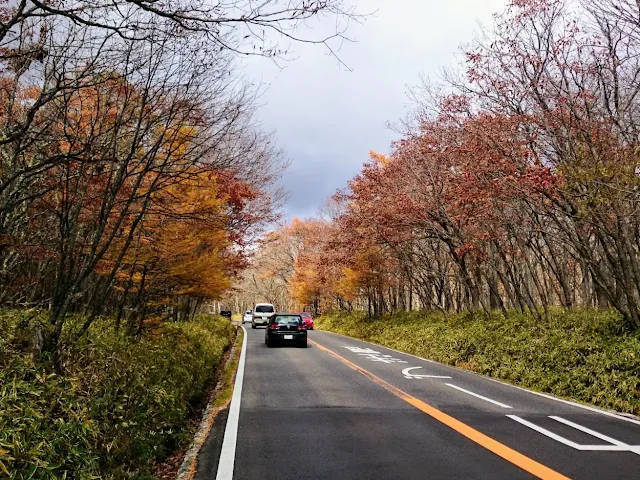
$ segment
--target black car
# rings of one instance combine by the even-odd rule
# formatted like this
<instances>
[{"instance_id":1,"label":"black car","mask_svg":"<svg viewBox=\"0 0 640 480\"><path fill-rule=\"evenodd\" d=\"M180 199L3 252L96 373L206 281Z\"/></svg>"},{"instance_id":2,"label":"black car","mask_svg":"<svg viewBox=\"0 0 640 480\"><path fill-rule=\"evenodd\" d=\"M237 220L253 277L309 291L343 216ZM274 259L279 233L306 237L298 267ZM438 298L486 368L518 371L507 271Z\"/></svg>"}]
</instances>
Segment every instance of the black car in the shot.
<instances>
[{"instance_id":1,"label":"black car","mask_svg":"<svg viewBox=\"0 0 640 480\"><path fill-rule=\"evenodd\" d=\"M265 333L265 343L268 347L272 347L278 344L291 343L296 344L301 347L307 348L307 332L306 327L300 315L292 313L276 313L270 317Z\"/></svg>"}]
</instances>

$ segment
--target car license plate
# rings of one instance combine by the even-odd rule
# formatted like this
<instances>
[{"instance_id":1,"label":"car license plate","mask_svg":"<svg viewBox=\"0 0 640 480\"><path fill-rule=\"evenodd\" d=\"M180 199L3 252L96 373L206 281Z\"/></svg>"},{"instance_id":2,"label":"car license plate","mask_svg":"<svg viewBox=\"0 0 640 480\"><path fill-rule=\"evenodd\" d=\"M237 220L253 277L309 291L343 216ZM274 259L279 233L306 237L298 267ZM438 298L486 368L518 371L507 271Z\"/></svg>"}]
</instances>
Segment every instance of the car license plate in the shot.
<instances>
[{"instance_id":1,"label":"car license plate","mask_svg":"<svg viewBox=\"0 0 640 480\"><path fill-rule=\"evenodd\" d=\"M286 340L291 340L293 339L293 335L285 335L282 337Z\"/></svg>"}]
</instances>

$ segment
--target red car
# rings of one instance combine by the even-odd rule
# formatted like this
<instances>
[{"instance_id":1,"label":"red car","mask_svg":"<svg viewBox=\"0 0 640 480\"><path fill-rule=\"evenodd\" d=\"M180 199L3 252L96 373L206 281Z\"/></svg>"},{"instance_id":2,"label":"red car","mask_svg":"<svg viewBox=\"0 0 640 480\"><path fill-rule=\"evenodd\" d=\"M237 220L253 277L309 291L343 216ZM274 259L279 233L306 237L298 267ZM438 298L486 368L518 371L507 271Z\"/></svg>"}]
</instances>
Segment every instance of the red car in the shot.
<instances>
[{"instance_id":1,"label":"red car","mask_svg":"<svg viewBox=\"0 0 640 480\"><path fill-rule=\"evenodd\" d=\"M304 312L303 312L299 314L302 318L302 320L306 326L307 330L313 330L314 328L314 320L311 314Z\"/></svg>"}]
</instances>

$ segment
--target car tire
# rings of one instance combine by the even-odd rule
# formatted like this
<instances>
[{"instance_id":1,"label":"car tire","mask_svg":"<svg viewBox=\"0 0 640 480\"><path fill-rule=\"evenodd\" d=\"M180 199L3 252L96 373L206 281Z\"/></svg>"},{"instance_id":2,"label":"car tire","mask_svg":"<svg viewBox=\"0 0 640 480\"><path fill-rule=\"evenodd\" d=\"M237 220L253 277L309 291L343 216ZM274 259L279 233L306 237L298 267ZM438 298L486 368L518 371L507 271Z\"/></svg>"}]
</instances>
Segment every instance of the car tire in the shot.
<instances>
[{"instance_id":1,"label":"car tire","mask_svg":"<svg viewBox=\"0 0 640 480\"><path fill-rule=\"evenodd\" d=\"M267 339L266 343L268 348L273 348L275 345L273 340Z\"/></svg>"},{"instance_id":2,"label":"car tire","mask_svg":"<svg viewBox=\"0 0 640 480\"><path fill-rule=\"evenodd\" d=\"M299 347L302 348L307 348L307 341L306 339L304 340L299 343Z\"/></svg>"},{"instance_id":3,"label":"car tire","mask_svg":"<svg viewBox=\"0 0 640 480\"><path fill-rule=\"evenodd\" d=\"M256 329L257 328L255 324L253 322L252 324L252 329Z\"/></svg>"}]
</instances>

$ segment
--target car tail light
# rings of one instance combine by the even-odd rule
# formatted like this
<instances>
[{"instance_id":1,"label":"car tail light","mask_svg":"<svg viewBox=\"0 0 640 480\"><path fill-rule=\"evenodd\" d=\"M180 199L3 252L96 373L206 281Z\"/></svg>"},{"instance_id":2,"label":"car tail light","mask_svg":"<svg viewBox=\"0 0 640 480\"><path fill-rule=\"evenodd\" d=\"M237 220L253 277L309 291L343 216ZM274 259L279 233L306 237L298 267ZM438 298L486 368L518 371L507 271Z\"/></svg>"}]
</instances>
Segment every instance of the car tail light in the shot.
<instances>
[{"instance_id":1,"label":"car tail light","mask_svg":"<svg viewBox=\"0 0 640 480\"><path fill-rule=\"evenodd\" d=\"M273 324L269 324L268 327L270 329L277 330L278 328L278 324L274 323Z\"/></svg>"},{"instance_id":2,"label":"car tail light","mask_svg":"<svg viewBox=\"0 0 640 480\"><path fill-rule=\"evenodd\" d=\"M298 325L297 329L300 330L304 330L306 329L306 325L304 323L300 325Z\"/></svg>"}]
</instances>

